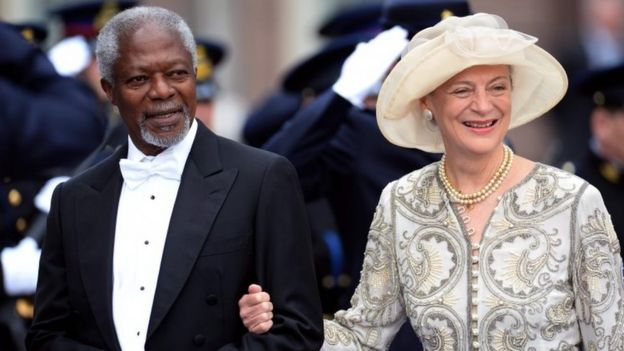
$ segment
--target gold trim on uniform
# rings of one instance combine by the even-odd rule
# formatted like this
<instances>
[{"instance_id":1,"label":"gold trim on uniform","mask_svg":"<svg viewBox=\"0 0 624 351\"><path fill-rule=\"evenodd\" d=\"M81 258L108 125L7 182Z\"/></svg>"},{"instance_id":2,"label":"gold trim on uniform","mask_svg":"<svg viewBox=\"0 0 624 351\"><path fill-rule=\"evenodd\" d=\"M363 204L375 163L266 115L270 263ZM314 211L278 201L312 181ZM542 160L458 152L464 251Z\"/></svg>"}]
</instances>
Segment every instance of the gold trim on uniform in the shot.
<instances>
[{"instance_id":1,"label":"gold trim on uniform","mask_svg":"<svg viewBox=\"0 0 624 351\"><path fill-rule=\"evenodd\" d=\"M208 80L212 76L213 70L213 64L208 55L205 47L201 45L196 45L197 61L197 71L196 76L197 80L202 81Z\"/></svg>"},{"instance_id":2,"label":"gold trim on uniform","mask_svg":"<svg viewBox=\"0 0 624 351\"><path fill-rule=\"evenodd\" d=\"M94 27L99 31L113 16L120 12L120 8L115 1L106 1L102 6L102 7L96 16L93 23Z\"/></svg>"},{"instance_id":3,"label":"gold trim on uniform","mask_svg":"<svg viewBox=\"0 0 624 351\"><path fill-rule=\"evenodd\" d=\"M440 17L442 20L447 18L453 16L454 14L451 10L447 9L446 9L441 12Z\"/></svg>"},{"instance_id":4,"label":"gold trim on uniform","mask_svg":"<svg viewBox=\"0 0 624 351\"><path fill-rule=\"evenodd\" d=\"M616 183L616 184L620 182L620 170L614 165L610 163L606 162L600 165L600 174L607 180L612 183Z\"/></svg>"}]
</instances>

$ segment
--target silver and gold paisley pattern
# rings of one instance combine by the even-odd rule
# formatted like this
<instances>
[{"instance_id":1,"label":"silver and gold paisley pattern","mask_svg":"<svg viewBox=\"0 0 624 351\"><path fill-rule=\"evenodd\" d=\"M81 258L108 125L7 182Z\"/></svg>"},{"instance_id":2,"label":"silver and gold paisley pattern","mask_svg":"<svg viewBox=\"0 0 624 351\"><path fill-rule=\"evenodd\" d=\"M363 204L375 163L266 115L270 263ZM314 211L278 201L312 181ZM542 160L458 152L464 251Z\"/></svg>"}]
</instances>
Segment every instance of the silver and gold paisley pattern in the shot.
<instances>
[{"instance_id":1,"label":"silver and gold paisley pattern","mask_svg":"<svg viewBox=\"0 0 624 351\"><path fill-rule=\"evenodd\" d=\"M484 232L478 256L472 257L469 241L457 209L450 204L436 174L436 163L403 177L387 186L382 195L370 231L360 283L352 299L352 308L337 312L334 320L325 322L325 350L385 350L403 322L407 317L427 350L488 350L505 351L580 350L624 350L624 306L620 246L599 192L581 179L558 169L540 164L521 182L502 196Z\"/></svg>"}]
</instances>

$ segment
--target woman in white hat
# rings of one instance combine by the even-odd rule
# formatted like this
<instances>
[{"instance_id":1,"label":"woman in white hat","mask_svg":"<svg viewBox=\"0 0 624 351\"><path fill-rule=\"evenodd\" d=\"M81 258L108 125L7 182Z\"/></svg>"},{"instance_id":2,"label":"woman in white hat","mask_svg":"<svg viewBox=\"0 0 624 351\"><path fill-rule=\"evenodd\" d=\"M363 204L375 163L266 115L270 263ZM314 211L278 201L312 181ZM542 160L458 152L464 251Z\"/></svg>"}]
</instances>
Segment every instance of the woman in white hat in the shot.
<instances>
[{"instance_id":1,"label":"woman in white hat","mask_svg":"<svg viewBox=\"0 0 624 351\"><path fill-rule=\"evenodd\" d=\"M336 312L334 320L325 322L325 350L386 349L405 318L409 319L426 350L577 350L582 346L586 350L624 350L624 294L619 243L599 192L585 181L564 171L517 156L502 142L508 130L539 117L560 101L568 85L564 70L552 56L534 44L538 39L508 28L502 17L482 13L464 17L450 17L414 36L398 64L392 69L380 92L377 107L378 124L386 139L397 145L445 154L442 160L411 173L389 184L383 191L370 231L360 282L349 310ZM269 324L270 305L267 293L254 293L241 298L241 317L250 330L263 332ZM259 291L256 285L249 292Z\"/></svg>"}]
</instances>

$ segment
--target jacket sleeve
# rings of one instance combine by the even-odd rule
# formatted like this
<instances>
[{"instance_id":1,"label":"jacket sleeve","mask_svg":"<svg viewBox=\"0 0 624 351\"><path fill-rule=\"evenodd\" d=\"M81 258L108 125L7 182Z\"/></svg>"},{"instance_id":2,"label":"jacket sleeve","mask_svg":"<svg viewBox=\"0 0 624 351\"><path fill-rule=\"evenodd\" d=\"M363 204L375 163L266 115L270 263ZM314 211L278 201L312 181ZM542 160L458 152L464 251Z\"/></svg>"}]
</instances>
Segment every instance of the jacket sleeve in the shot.
<instances>
[{"instance_id":1,"label":"jacket sleeve","mask_svg":"<svg viewBox=\"0 0 624 351\"><path fill-rule=\"evenodd\" d=\"M256 233L255 252L255 264L258 281L265 291L270 293L274 309L274 325L268 333L260 335L245 333L239 345L228 344L220 350L290 350L318 350L323 342L322 311L314 271L309 227L303 201L296 174L291 164L282 157L276 157L265 173L257 210L255 226Z\"/></svg>"},{"instance_id":2,"label":"jacket sleeve","mask_svg":"<svg viewBox=\"0 0 624 351\"><path fill-rule=\"evenodd\" d=\"M70 338L66 332L71 321L71 309L66 278L65 260L63 250L62 232L59 219L60 211L59 206L63 183L55 189L47 225L48 230L44 240L40 262L38 283L35 298L35 312L34 319L26 338L26 346L28 350L71 351L89 351L104 350L91 346L82 344Z\"/></svg>"},{"instance_id":3,"label":"jacket sleeve","mask_svg":"<svg viewBox=\"0 0 624 351\"><path fill-rule=\"evenodd\" d=\"M576 212L576 224L573 235L575 247L573 258L573 286L575 294L575 308L585 350L624 350L624 323L622 319L624 312L624 293L620 244L612 224L610 216L606 209L599 191L589 184L581 196Z\"/></svg>"},{"instance_id":4,"label":"jacket sleeve","mask_svg":"<svg viewBox=\"0 0 624 351\"><path fill-rule=\"evenodd\" d=\"M0 120L2 124L0 131L0 169L13 172L18 169L21 174L7 174L11 176L30 175L34 173L51 172L57 167L72 167L76 165L94 149L103 138L107 122L99 101L86 85L76 79L60 76L42 51L26 41L5 24L0 23L0 40L6 47L0 53Z\"/></svg>"},{"instance_id":5,"label":"jacket sleeve","mask_svg":"<svg viewBox=\"0 0 624 351\"><path fill-rule=\"evenodd\" d=\"M247 144L256 147L260 147L270 139L275 133L279 131L283 124L295 115L301 105L302 99L299 94L278 90L264 99L259 105L253 108L251 113L247 117L243 130L243 136Z\"/></svg>"},{"instance_id":6,"label":"jacket sleeve","mask_svg":"<svg viewBox=\"0 0 624 351\"><path fill-rule=\"evenodd\" d=\"M401 285L398 274L395 235L392 211L392 195L395 183L390 183L383 191L372 222L369 231L364 257L360 281L351 300L351 307L347 310L343 310L336 312L333 320L327 320L324 327L325 339L322 350L330 351L387 350L396 334L406 319L404 303L401 293Z\"/></svg>"},{"instance_id":7,"label":"jacket sleeve","mask_svg":"<svg viewBox=\"0 0 624 351\"><path fill-rule=\"evenodd\" d=\"M307 200L312 200L323 196L332 186L333 173L350 174L357 147L356 141L342 127L347 123L350 111L354 108L349 102L329 89L311 103L303 108L263 145L264 149L283 155L293 163L299 175L304 195Z\"/></svg>"}]
</instances>

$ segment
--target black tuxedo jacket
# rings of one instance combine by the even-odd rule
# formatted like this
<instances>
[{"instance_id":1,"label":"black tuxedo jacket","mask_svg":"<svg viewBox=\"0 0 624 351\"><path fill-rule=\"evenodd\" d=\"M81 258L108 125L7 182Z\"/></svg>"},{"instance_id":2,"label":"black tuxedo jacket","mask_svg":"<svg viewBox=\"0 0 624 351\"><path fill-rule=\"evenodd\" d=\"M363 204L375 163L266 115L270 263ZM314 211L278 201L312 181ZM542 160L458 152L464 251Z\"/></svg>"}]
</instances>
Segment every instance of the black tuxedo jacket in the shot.
<instances>
[{"instance_id":1,"label":"black tuxedo jacket","mask_svg":"<svg viewBox=\"0 0 624 351\"><path fill-rule=\"evenodd\" d=\"M314 274L308 225L298 180L293 167L282 157L233 142L215 135L199 123L197 134L182 175L181 182L170 222L149 323L145 350L317 350L322 344L322 316ZM127 144L101 163L55 189L40 264L39 280L35 301L35 317L26 341L30 350L119 350L112 314L112 262L117 208L123 182L118 163L127 153ZM258 282L270 293L274 309L274 326L269 333L258 335L247 333L240 319L237 302L251 282Z\"/></svg>"}]
</instances>

